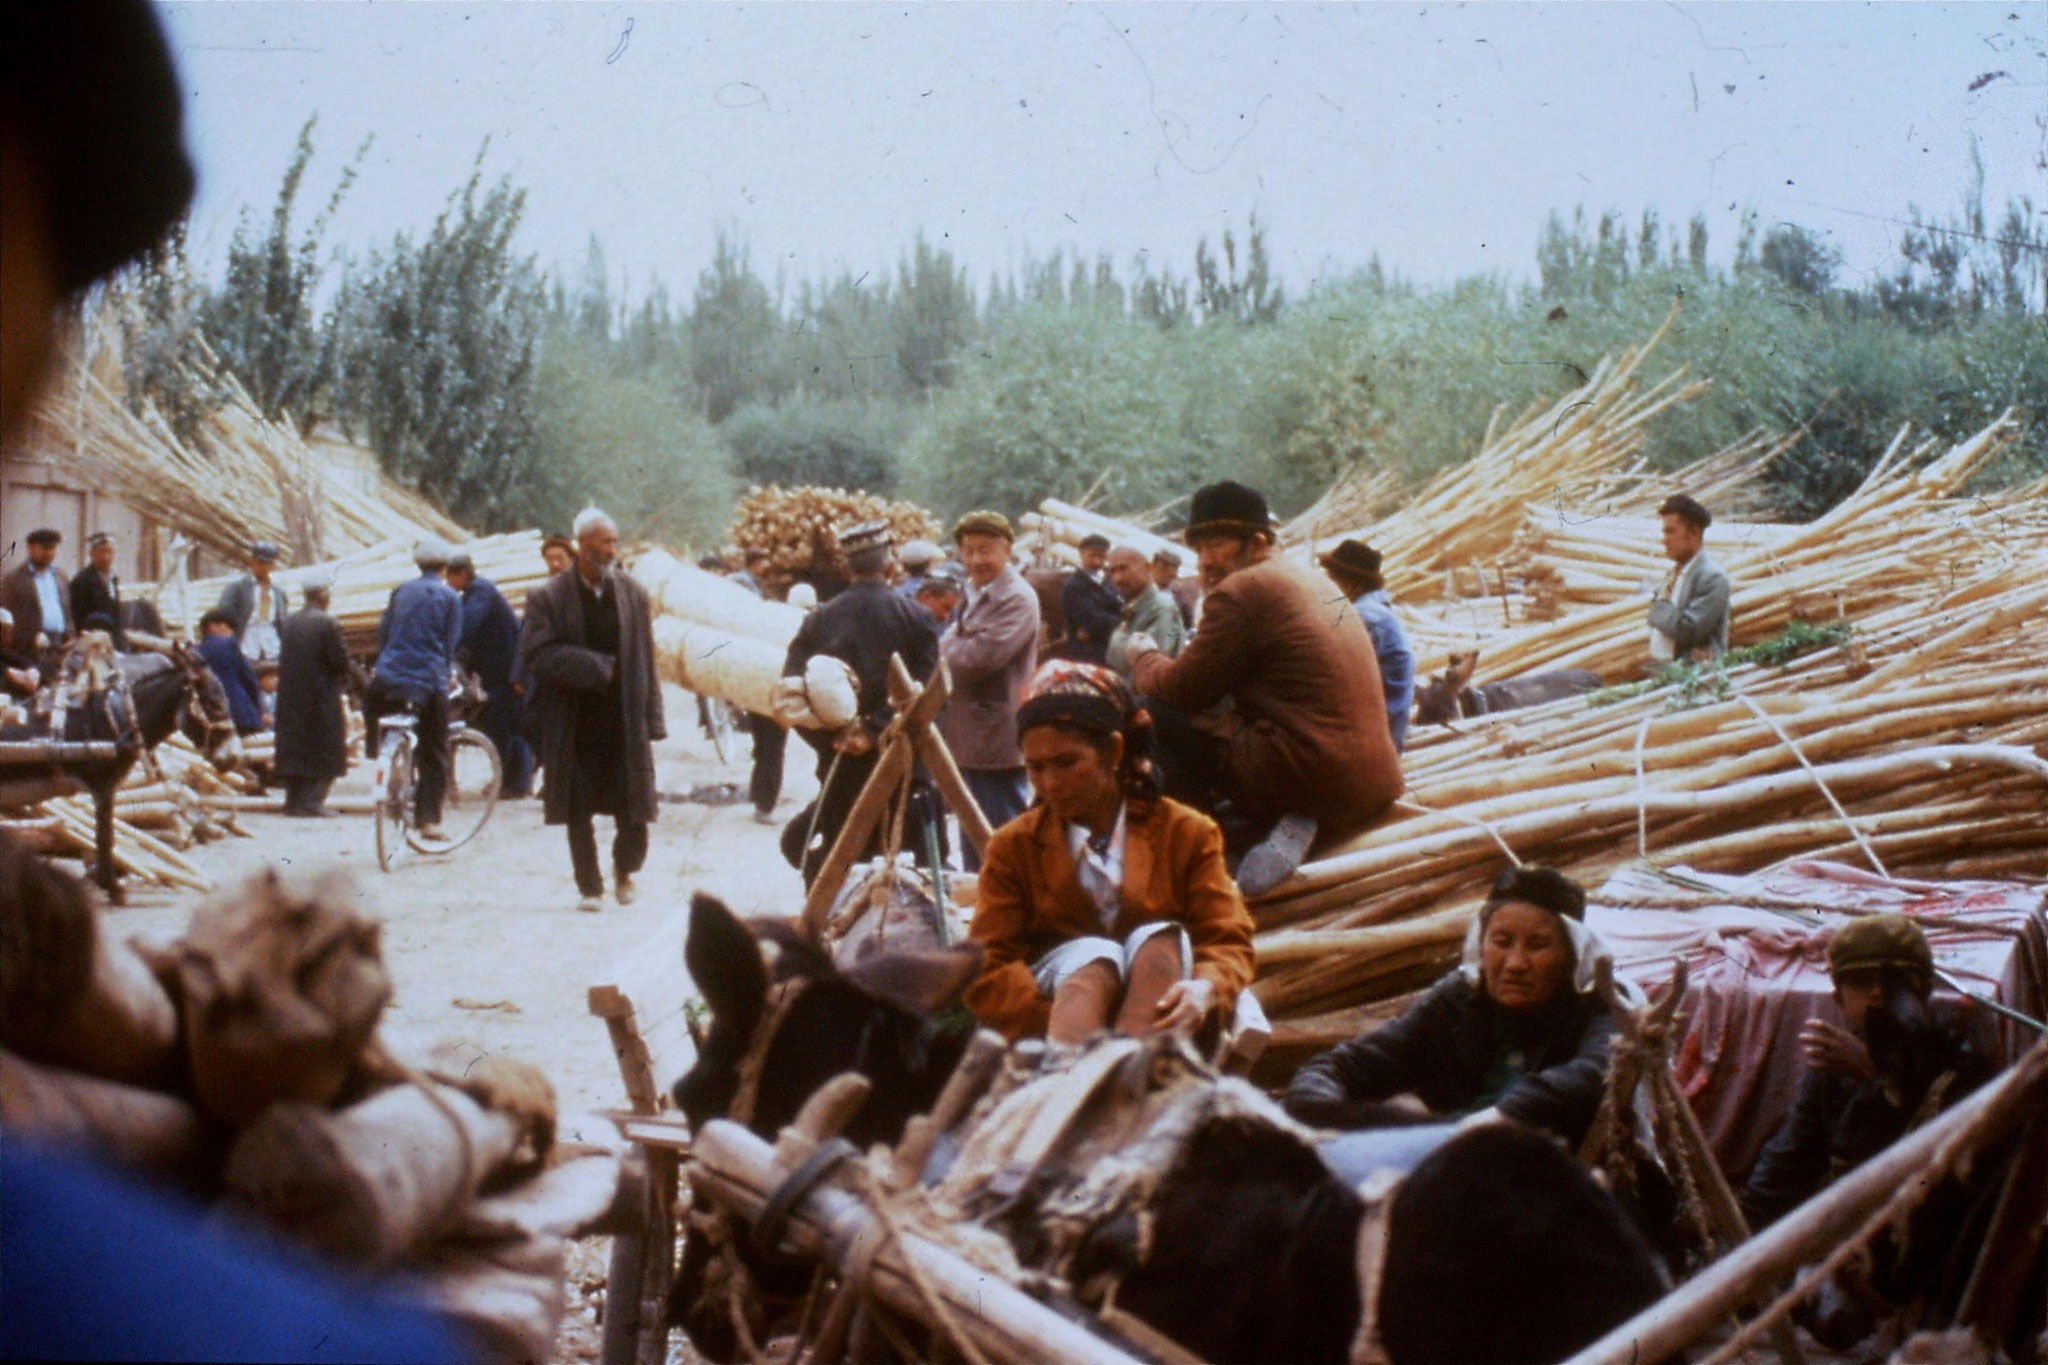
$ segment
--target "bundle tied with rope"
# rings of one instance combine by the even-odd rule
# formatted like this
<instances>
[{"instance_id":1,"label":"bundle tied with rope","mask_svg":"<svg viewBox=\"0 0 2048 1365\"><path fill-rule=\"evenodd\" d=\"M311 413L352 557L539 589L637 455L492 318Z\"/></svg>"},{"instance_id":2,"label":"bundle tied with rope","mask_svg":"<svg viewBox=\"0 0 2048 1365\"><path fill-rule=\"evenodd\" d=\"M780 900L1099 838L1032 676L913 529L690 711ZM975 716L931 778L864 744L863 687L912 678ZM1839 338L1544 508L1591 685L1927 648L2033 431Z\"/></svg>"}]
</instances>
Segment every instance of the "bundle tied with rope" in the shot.
<instances>
[{"instance_id":1,"label":"bundle tied with rope","mask_svg":"<svg viewBox=\"0 0 2048 1365\"><path fill-rule=\"evenodd\" d=\"M80 883L0 834L0 938L9 948L0 982L8 1007L0 1037L0 1119L8 1131L89 1148L116 1164L141 1170L238 1219L373 1273L404 1267L418 1291L462 1321L502 1359L545 1359L552 1349L569 1237L583 1234L609 1211L619 1182L623 1152L608 1125L561 1118L546 1074L514 1058L443 1051L416 1065L384 1045L377 1030L391 996L378 923L364 915L346 877L294 880L269 869L199 905L185 934L165 946L124 942Z\"/></svg>"}]
</instances>

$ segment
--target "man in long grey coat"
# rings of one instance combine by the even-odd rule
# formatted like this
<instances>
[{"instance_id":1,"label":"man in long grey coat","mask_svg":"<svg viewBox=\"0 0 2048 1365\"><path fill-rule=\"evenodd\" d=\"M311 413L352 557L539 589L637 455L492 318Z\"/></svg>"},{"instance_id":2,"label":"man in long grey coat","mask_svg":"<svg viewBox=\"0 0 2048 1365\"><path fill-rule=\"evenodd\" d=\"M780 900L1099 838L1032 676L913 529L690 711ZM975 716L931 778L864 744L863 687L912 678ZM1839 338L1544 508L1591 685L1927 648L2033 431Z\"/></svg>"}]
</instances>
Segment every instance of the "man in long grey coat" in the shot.
<instances>
[{"instance_id":1,"label":"man in long grey coat","mask_svg":"<svg viewBox=\"0 0 2048 1365\"><path fill-rule=\"evenodd\" d=\"M1670 496L1659 509L1665 553L1676 565L1654 597L1649 610L1650 654L1653 664L1717 659L1727 650L1731 587L1727 574L1703 550L1703 537L1713 518L1704 506L1683 493Z\"/></svg>"},{"instance_id":2,"label":"man in long grey coat","mask_svg":"<svg viewBox=\"0 0 2048 1365\"><path fill-rule=\"evenodd\" d=\"M533 687L531 731L539 740L545 769L544 814L547 825L566 825L582 910L599 911L604 889L592 818L601 812L614 818L612 857L615 896L622 906L634 898L632 879L645 862L648 827L658 810L651 743L667 735L652 640L652 612L645 589L614 566L619 535L611 517L592 507L575 519L576 564L529 593L520 645L521 660Z\"/></svg>"},{"instance_id":3,"label":"man in long grey coat","mask_svg":"<svg viewBox=\"0 0 2048 1365\"><path fill-rule=\"evenodd\" d=\"M1013 534L1008 520L997 512L974 512L960 519L954 539L969 580L964 607L942 636L939 654L951 671L952 693L936 724L991 828L999 827L1023 812L1030 800L1016 728L1016 711L1035 665L1040 616L1038 595L1011 564ZM980 863L970 844L961 850L968 870L977 871Z\"/></svg>"},{"instance_id":4,"label":"man in long grey coat","mask_svg":"<svg viewBox=\"0 0 2048 1365\"><path fill-rule=\"evenodd\" d=\"M284 815L309 818L331 815L323 805L332 782L347 773L347 736L342 697L351 673L351 663L339 625L328 611L330 589L324 584L309 584L303 589L304 606L286 619L280 635L274 771L286 784Z\"/></svg>"}]
</instances>

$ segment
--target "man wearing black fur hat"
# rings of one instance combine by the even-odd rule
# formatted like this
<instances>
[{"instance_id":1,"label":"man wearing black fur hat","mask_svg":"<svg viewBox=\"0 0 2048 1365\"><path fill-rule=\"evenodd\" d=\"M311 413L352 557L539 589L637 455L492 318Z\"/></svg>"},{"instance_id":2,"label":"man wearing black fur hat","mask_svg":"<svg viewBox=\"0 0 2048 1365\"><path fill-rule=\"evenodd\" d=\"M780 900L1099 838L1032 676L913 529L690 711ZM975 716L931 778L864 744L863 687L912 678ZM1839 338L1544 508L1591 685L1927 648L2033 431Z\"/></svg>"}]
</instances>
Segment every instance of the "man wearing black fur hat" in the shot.
<instances>
[{"instance_id":1,"label":"man wearing black fur hat","mask_svg":"<svg viewBox=\"0 0 2048 1365\"><path fill-rule=\"evenodd\" d=\"M1649 609L1650 653L1653 663L1718 659L1727 649L1731 586L1727 574L1703 550L1703 537L1713 518L1702 504L1682 492L1669 497L1659 508L1664 550L1675 566L1656 592Z\"/></svg>"},{"instance_id":2,"label":"man wearing black fur hat","mask_svg":"<svg viewBox=\"0 0 2048 1365\"><path fill-rule=\"evenodd\" d=\"M1262 494L1227 480L1196 491L1185 539L1197 553L1205 589L1199 630L1178 656L1170 658L1148 637L1134 634L1127 648L1134 680L1154 711L1167 795L1216 816L1235 846L1248 847L1235 872L1246 896L1262 895L1293 873L1316 838L1341 839L1362 830L1398 796L1402 783L1374 647L1356 612L1310 569L1275 556L1275 528Z\"/></svg>"}]
</instances>

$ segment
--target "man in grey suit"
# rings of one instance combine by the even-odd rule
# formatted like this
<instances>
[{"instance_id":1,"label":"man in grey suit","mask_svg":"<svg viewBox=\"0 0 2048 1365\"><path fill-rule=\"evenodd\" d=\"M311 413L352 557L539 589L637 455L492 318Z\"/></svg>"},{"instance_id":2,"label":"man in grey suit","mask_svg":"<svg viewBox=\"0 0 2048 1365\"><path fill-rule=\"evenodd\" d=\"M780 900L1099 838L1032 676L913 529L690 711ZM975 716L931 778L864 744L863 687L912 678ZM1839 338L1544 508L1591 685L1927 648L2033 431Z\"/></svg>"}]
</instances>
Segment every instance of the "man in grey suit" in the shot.
<instances>
[{"instance_id":1,"label":"man in grey suit","mask_svg":"<svg viewBox=\"0 0 2048 1365\"><path fill-rule=\"evenodd\" d=\"M952 695L936 721L969 789L993 829L1023 813L1030 799L1016 729L1016 711L1035 664L1040 612L1037 594L1011 564L1013 533L1009 521L998 512L968 513L955 527L955 543L969 579L965 605L940 640L940 656L951 671ZM978 871L979 861L971 845L962 844L963 861L969 871Z\"/></svg>"},{"instance_id":2,"label":"man in grey suit","mask_svg":"<svg viewBox=\"0 0 2048 1365\"><path fill-rule=\"evenodd\" d=\"M216 607L234 624L236 639L250 661L278 660L281 650L281 630L290 611L288 592L272 581L272 572L281 555L277 546L268 542L258 542L250 548L247 572L228 583Z\"/></svg>"},{"instance_id":3,"label":"man in grey suit","mask_svg":"<svg viewBox=\"0 0 2048 1365\"><path fill-rule=\"evenodd\" d=\"M1703 536L1712 519L1706 507L1682 492L1667 499L1659 509L1664 550L1676 566L1653 597L1649 610L1650 650L1652 662L1717 660L1727 649L1731 586L1728 576L1703 550Z\"/></svg>"}]
</instances>

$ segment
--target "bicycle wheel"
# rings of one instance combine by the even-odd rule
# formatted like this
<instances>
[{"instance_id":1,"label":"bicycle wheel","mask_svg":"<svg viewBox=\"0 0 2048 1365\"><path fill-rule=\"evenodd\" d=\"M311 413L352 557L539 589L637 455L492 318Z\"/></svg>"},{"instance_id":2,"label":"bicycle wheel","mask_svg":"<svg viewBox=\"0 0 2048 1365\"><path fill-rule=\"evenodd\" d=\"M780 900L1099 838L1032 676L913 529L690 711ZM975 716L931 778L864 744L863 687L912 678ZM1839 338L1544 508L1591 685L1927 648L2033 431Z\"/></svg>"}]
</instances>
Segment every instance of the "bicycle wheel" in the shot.
<instances>
[{"instance_id":1,"label":"bicycle wheel","mask_svg":"<svg viewBox=\"0 0 2048 1365\"><path fill-rule=\"evenodd\" d=\"M401 859L411 837L415 793L410 734L400 733L389 738L391 750L384 767L385 779L376 794L375 821L376 850L380 869L392 872Z\"/></svg>"},{"instance_id":2,"label":"bicycle wheel","mask_svg":"<svg viewBox=\"0 0 2048 1365\"><path fill-rule=\"evenodd\" d=\"M483 733L467 729L451 734L447 786L444 796L442 818L444 840L430 844L420 841L414 828L407 829L407 838L416 850L437 854L450 852L470 840L485 825L497 801L502 779L502 760L493 742Z\"/></svg>"}]
</instances>

